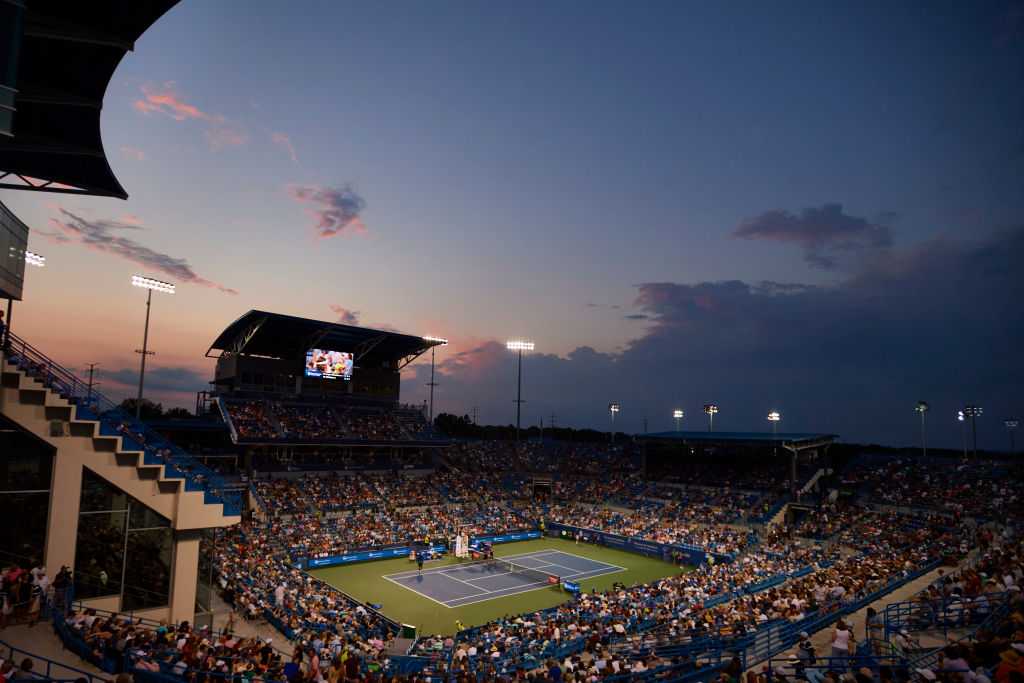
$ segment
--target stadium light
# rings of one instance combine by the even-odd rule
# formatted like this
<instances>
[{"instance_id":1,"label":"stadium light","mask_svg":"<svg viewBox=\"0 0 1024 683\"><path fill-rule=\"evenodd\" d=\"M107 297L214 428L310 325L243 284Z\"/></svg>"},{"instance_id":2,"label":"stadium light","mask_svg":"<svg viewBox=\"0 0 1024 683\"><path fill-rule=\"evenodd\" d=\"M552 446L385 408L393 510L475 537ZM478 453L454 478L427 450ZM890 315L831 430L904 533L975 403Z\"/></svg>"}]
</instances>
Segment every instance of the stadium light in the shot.
<instances>
[{"instance_id":1,"label":"stadium light","mask_svg":"<svg viewBox=\"0 0 1024 683\"><path fill-rule=\"evenodd\" d=\"M709 432L713 431L713 423L714 415L719 412L719 407L715 404L709 404L704 404L703 411L708 415L709 419L709 426L708 430Z\"/></svg>"},{"instance_id":2,"label":"stadium light","mask_svg":"<svg viewBox=\"0 0 1024 683\"><path fill-rule=\"evenodd\" d=\"M533 351L535 347L534 342L523 340L510 340L505 343L508 350L517 352L518 356L517 387L516 410L516 442L519 443L520 437L521 406L523 402L521 397L522 379L522 356L524 351Z\"/></svg>"},{"instance_id":3,"label":"stadium light","mask_svg":"<svg viewBox=\"0 0 1024 683\"><path fill-rule=\"evenodd\" d=\"M45 267L46 257L27 250L25 252L24 259L27 265L38 267Z\"/></svg>"},{"instance_id":4,"label":"stadium light","mask_svg":"<svg viewBox=\"0 0 1024 683\"><path fill-rule=\"evenodd\" d=\"M1015 418L1010 418L1005 420L1004 421L1004 425L1008 431L1010 439L1010 444L1011 448L1010 450L1012 456L1016 452L1015 445L1015 440L1014 433L1019 426L1019 420Z\"/></svg>"},{"instance_id":5,"label":"stadium light","mask_svg":"<svg viewBox=\"0 0 1024 683\"><path fill-rule=\"evenodd\" d=\"M927 456L925 432L925 415L929 408L928 403L922 400L919 400L914 410L920 413L921 421L921 434L922 454L923 458Z\"/></svg>"},{"instance_id":6,"label":"stadium light","mask_svg":"<svg viewBox=\"0 0 1024 683\"><path fill-rule=\"evenodd\" d=\"M976 418L983 414L983 408L970 404L964 407L963 414L970 420L972 433L973 453L976 459L977 457L977 445L976 422Z\"/></svg>"},{"instance_id":7,"label":"stadium light","mask_svg":"<svg viewBox=\"0 0 1024 683\"><path fill-rule=\"evenodd\" d=\"M435 381L435 352L437 346L448 346L448 340L443 338L428 335L421 338L426 342L431 343L431 370L430 381L426 385L430 388L429 403L429 416L428 423L433 431L434 395L434 388L438 385Z\"/></svg>"},{"instance_id":8,"label":"stadium light","mask_svg":"<svg viewBox=\"0 0 1024 683\"><path fill-rule=\"evenodd\" d=\"M680 427L680 423L684 416L684 411L681 409L674 409L673 412L673 417L675 421L676 425L676 430L677 432L681 431Z\"/></svg>"},{"instance_id":9,"label":"stadium light","mask_svg":"<svg viewBox=\"0 0 1024 683\"><path fill-rule=\"evenodd\" d=\"M621 410L620 404L616 402L608 403L608 407L611 418L611 442L614 443L615 433L615 429L614 425L615 417Z\"/></svg>"},{"instance_id":10,"label":"stadium light","mask_svg":"<svg viewBox=\"0 0 1024 683\"><path fill-rule=\"evenodd\" d=\"M773 457L777 456L777 425L781 418L781 414L777 411L771 411L766 418L772 423L773 441Z\"/></svg>"},{"instance_id":11,"label":"stadium light","mask_svg":"<svg viewBox=\"0 0 1024 683\"><path fill-rule=\"evenodd\" d=\"M141 359L138 392L135 419L140 421L144 387L144 378L147 356L155 353L148 350L148 333L152 295L153 291L169 294L175 294L175 284L137 275L133 275L131 279L131 285L147 290L146 310L143 345L142 349L136 349L136 353L141 354Z\"/></svg>"}]
</instances>

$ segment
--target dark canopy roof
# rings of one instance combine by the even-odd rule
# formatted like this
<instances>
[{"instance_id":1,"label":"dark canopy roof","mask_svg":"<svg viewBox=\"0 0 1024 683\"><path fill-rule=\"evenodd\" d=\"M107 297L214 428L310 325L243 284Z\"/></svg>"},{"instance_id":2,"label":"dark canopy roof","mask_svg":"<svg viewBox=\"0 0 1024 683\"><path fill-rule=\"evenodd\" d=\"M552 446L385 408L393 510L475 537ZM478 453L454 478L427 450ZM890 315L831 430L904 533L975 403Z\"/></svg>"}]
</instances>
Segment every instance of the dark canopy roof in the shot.
<instances>
[{"instance_id":1,"label":"dark canopy roof","mask_svg":"<svg viewBox=\"0 0 1024 683\"><path fill-rule=\"evenodd\" d=\"M127 198L127 193L116 179L108 163L101 140L100 114L107 85L120 61L146 29L179 1L175 0L29 0L24 11L20 53L16 55L17 67L13 137L0 137L0 188L49 191Z\"/></svg>"},{"instance_id":2,"label":"dark canopy roof","mask_svg":"<svg viewBox=\"0 0 1024 683\"><path fill-rule=\"evenodd\" d=\"M834 441L838 436L831 434L801 433L788 433L780 432L776 434L769 432L719 432L697 431L668 431L656 433L646 434L644 438L664 440L677 440L690 443L713 444L746 445L766 445L774 442L800 445Z\"/></svg>"},{"instance_id":3,"label":"dark canopy roof","mask_svg":"<svg viewBox=\"0 0 1024 683\"><path fill-rule=\"evenodd\" d=\"M441 343L417 336L346 325L262 311L251 310L229 325L211 345L206 355L210 356L213 351L284 358L298 357L311 348L355 352L357 363L373 364L377 361L399 361L400 368L431 347Z\"/></svg>"}]
</instances>

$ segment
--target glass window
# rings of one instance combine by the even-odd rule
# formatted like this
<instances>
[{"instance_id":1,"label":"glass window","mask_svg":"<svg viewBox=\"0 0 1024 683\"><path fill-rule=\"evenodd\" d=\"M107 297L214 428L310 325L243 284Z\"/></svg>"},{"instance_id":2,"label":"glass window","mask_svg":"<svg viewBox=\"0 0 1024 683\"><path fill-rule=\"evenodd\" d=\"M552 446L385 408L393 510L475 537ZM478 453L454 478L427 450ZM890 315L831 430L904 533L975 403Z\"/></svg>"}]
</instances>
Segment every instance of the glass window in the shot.
<instances>
[{"instance_id":1,"label":"glass window","mask_svg":"<svg viewBox=\"0 0 1024 683\"><path fill-rule=\"evenodd\" d=\"M162 527L169 527L170 523L168 519L136 501L132 500L130 507L130 518L129 529L146 529Z\"/></svg>"},{"instance_id":2,"label":"glass window","mask_svg":"<svg viewBox=\"0 0 1024 683\"><path fill-rule=\"evenodd\" d=\"M0 434L0 452L4 453L4 457L0 460L0 491L33 491L50 490L53 461L53 448L40 442L30 435L17 431L2 430Z\"/></svg>"},{"instance_id":3,"label":"glass window","mask_svg":"<svg viewBox=\"0 0 1024 683\"><path fill-rule=\"evenodd\" d=\"M129 531L127 537L127 549L124 576L124 590L122 602L122 610L137 610L167 605L170 591L172 551L173 543L171 528L162 528L140 531Z\"/></svg>"},{"instance_id":4,"label":"glass window","mask_svg":"<svg viewBox=\"0 0 1024 683\"><path fill-rule=\"evenodd\" d=\"M168 520L85 468L82 481L82 498L75 563L76 597L85 598L118 595L122 597L121 610L142 609L167 605L169 601L173 547L173 533Z\"/></svg>"},{"instance_id":5,"label":"glass window","mask_svg":"<svg viewBox=\"0 0 1024 683\"><path fill-rule=\"evenodd\" d=\"M0 494L0 519L7 521L0 525L0 564L14 562L24 567L35 566L35 562L43 557L45 546L50 495L48 491L34 493L8 492Z\"/></svg>"},{"instance_id":6,"label":"glass window","mask_svg":"<svg viewBox=\"0 0 1024 683\"><path fill-rule=\"evenodd\" d=\"M80 515L77 536L74 573L76 598L85 598L116 595L121 593L124 562L125 534L128 515L126 511L86 513Z\"/></svg>"},{"instance_id":7,"label":"glass window","mask_svg":"<svg viewBox=\"0 0 1024 683\"><path fill-rule=\"evenodd\" d=\"M128 511L129 496L86 468L83 471L80 512L108 511Z\"/></svg>"}]
</instances>

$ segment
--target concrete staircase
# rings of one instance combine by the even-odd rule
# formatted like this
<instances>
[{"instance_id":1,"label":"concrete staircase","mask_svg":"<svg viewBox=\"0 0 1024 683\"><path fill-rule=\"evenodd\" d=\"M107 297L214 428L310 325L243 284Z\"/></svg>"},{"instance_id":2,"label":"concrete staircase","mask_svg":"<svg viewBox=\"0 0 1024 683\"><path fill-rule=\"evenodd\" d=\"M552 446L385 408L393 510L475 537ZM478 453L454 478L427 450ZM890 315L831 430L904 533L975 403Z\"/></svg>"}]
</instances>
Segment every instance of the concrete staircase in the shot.
<instances>
[{"instance_id":1,"label":"concrete staircase","mask_svg":"<svg viewBox=\"0 0 1024 683\"><path fill-rule=\"evenodd\" d=\"M203 486L204 477L184 470L180 462L168 462L152 449L148 451L129 434L122 433L81 401L62 396L58 389L21 367L24 363L14 364L4 357L2 364L0 411L27 430L56 447L59 455L81 459L83 466L172 521L175 529L183 530L230 526L240 521L240 509Z\"/></svg>"}]
</instances>

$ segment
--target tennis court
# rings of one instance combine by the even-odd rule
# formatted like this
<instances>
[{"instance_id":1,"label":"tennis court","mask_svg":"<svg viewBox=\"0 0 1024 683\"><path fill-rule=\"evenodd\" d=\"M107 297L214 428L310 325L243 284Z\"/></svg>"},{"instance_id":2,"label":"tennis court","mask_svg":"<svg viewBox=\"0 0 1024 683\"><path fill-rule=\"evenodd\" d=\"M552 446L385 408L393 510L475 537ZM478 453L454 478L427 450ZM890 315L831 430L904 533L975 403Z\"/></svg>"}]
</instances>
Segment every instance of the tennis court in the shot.
<instances>
[{"instance_id":1,"label":"tennis court","mask_svg":"<svg viewBox=\"0 0 1024 683\"><path fill-rule=\"evenodd\" d=\"M576 581L626 570L622 567L558 550L541 550L523 554L506 556L493 560L451 565L418 571L406 571L383 576L388 580L446 607L453 608L534 590L550 586L549 575L564 580Z\"/></svg>"}]
</instances>

